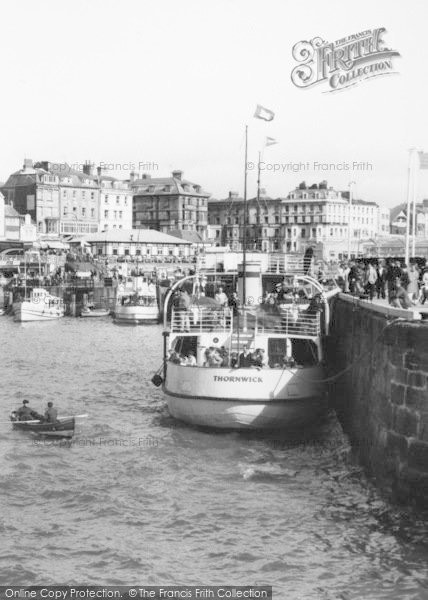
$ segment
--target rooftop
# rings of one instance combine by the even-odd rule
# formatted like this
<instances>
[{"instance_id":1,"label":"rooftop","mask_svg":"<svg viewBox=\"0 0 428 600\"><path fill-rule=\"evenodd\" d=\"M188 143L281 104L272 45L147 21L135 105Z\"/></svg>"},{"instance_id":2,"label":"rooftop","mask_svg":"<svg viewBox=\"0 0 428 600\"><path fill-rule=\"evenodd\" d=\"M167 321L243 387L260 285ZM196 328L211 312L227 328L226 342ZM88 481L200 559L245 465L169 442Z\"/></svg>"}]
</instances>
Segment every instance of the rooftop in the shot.
<instances>
[{"instance_id":1,"label":"rooftop","mask_svg":"<svg viewBox=\"0 0 428 600\"><path fill-rule=\"evenodd\" d=\"M150 229L134 229L130 230L116 229L109 229L109 230L85 236L85 240L90 243L105 242L130 243L167 244L190 244L191 242L174 236Z\"/></svg>"},{"instance_id":2,"label":"rooftop","mask_svg":"<svg viewBox=\"0 0 428 600\"><path fill-rule=\"evenodd\" d=\"M161 178L153 178L149 175L142 178L131 181L131 186L135 195L168 195L172 194L189 195L205 198L209 197L210 193L203 191L201 186L182 178L182 171L173 171L171 177Z\"/></svg>"}]
</instances>

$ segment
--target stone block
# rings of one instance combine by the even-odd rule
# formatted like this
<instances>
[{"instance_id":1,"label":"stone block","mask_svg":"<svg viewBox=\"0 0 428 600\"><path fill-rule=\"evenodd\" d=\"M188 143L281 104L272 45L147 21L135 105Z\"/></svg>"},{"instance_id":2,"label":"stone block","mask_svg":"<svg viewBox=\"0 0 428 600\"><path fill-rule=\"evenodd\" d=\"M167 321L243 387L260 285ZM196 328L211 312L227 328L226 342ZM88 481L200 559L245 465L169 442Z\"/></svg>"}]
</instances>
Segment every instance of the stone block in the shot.
<instances>
[{"instance_id":1,"label":"stone block","mask_svg":"<svg viewBox=\"0 0 428 600\"><path fill-rule=\"evenodd\" d=\"M411 439L408 450L408 461L409 467L415 468L424 472L428 475L428 442L421 441Z\"/></svg>"},{"instance_id":2,"label":"stone block","mask_svg":"<svg viewBox=\"0 0 428 600\"><path fill-rule=\"evenodd\" d=\"M391 402L396 405L404 405L405 401L406 393L406 386L404 385L398 384L394 382L391 382L391 392L390 396L391 398Z\"/></svg>"},{"instance_id":3,"label":"stone block","mask_svg":"<svg viewBox=\"0 0 428 600\"><path fill-rule=\"evenodd\" d=\"M428 473L420 470L409 467L405 467L400 471L399 478L398 487L408 491L408 497L403 499L407 501L416 501L419 505L427 507L428 505Z\"/></svg>"},{"instance_id":4,"label":"stone block","mask_svg":"<svg viewBox=\"0 0 428 600\"><path fill-rule=\"evenodd\" d=\"M425 388L427 383L427 378L426 374L425 374L420 371L408 371L408 380L407 382L410 387Z\"/></svg>"},{"instance_id":5,"label":"stone block","mask_svg":"<svg viewBox=\"0 0 428 600\"><path fill-rule=\"evenodd\" d=\"M389 352L389 359L392 364L397 367L404 367L405 353L403 350L403 348L396 344L396 345L390 347Z\"/></svg>"},{"instance_id":6,"label":"stone block","mask_svg":"<svg viewBox=\"0 0 428 600\"><path fill-rule=\"evenodd\" d=\"M395 382L403 384L407 384L408 376L409 371L403 367L395 367L394 375L392 378Z\"/></svg>"},{"instance_id":7,"label":"stone block","mask_svg":"<svg viewBox=\"0 0 428 600\"><path fill-rule=\"evenodd\" d=\"M428 411L428 393L426 389L417 388L413 387L408 387L405 399L405 404L412 409L422 411Z\"/></svg>"},{"instance_id":8,"label":"stone block","mask_svg":"<svg viewBox=\"0 0 428 600\"><path fill-rule=\"evenodd\" d=\"M394 428L396 433L403 435L407 437L417 437L418 433L419 420L419 416L414 412L405 407L398 406L395 416Z\"/></svg>"},{"instance_id":9,"label":"stone block","mask_svg":"<svg viewBox=\"0 0 428 600\"><path fill-rule=\"evenodd\" d=\"M399 434L389 429L386 436L386 450L389 456L397 456L401 458L406 457L408 449L408 442L405 436Z\"/></svg>"}]
</instances>

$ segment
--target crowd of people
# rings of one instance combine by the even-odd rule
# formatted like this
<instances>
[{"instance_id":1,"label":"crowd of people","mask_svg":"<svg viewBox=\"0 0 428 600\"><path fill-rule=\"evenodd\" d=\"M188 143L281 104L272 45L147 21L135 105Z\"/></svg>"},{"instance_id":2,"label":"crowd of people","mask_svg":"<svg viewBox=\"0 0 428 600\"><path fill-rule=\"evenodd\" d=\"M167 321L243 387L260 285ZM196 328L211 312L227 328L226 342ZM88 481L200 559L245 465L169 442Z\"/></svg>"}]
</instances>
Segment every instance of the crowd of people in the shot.
<instances>
[{"instance_id":1,"label":"crowd of people","mask_svg":"<svg viewBox=\"0 0 428 600\"><path fill-rule=\"evenodd\" d=\"M258 348L251 351L247 345L245 345L242 352L230 351L223 346L219 347L211 346L205 350L202 365L203 367L232 368L256 368L260 369L269 366L264 348ZM197 366L197 360L194 352L190 350L186 353L173 350L169 350L168 360L175 364L179 364L183 366Z\"/></svg>"},{"instance_id":2,"label":"crowd of people","mask_svg":"<svg viewBox=\"0 0 428 600\"><path fill-rule=\"evenodd\" d=\"M424 304L428 298L428 268L420 269L417 263L411 263L409 267L398 260L380 260L376 263L368 261L365 265L352 260L347 263L338 264L336 279L343 292L372 300L376 298L387 300L390 305L399 308L410 308L418 303Z\"/></svg>"}]
</instances>

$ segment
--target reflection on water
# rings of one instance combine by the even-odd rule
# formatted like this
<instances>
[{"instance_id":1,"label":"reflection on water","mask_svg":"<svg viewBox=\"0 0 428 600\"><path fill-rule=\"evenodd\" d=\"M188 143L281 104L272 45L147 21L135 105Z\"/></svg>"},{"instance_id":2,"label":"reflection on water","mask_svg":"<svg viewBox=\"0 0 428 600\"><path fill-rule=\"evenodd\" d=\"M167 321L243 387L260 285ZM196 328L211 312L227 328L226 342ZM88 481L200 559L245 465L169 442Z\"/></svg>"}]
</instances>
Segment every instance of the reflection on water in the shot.
<instances>
[{"instance_id":1,"label":"reflection on water","mask_svg":"<svg viewBox=\"0 0 428 600\"><path fill-rule=\"evenodd\" d=\"M152 373L160 366L162 340L159 326L115 327L110 320L64 319L56 323L15 324L8 318L0 318L3 422L0 426L1 438L0 584L100 583L105 584L273 584L276 598L307 599L428 599L427 550L427 522L386 504L352 460L349 447L334 416L330 416L316 431L308 431L302 440L262 435L200 431L177 422L168 415L162 391L149 384ZM90 418L81 420L72 443L34 440L10 429L6 415L26 396L38 410L51 398L64 414L88 414Z\"/></svg>"}]
</instances>

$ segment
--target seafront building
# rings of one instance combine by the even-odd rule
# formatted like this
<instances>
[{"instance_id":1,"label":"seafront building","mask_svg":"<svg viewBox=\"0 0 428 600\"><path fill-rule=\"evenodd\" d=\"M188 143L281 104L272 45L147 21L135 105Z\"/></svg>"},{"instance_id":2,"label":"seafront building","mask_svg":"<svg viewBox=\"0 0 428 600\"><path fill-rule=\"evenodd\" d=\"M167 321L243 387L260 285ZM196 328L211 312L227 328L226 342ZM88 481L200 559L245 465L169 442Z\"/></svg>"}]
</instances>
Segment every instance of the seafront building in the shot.
<instances>
[{"instance_id":1,"label":"seafront building","mask_svg":"<svg viewBox=\"0 0 428 600\"><path fill-rule=\"evenodd\" d=\"M133 229L127 230L115 228L93 234L85 237L85 241L89 246L93 256L114 257L125 257L147 259L191 258L193 251L191 242L186 240L174 237L165 233L147 229Z\"/></svg>"},{"instance_id":2,"label":"seafront building","mask_svg":"<svg viewBox=\"0 0 428 600\"><path fill-rule=\"evenodd\" d=\"M270 198L262 189L257 197L248 199L247 249L268 252L302 252L310 245L317 248L319 255L326 259L340 259L346 255L349 247L352 255L356 256L362 252L362 241L389 234L389 210L379 208L378 203L357 199L349 200L349 192L338 191L323 181L308 187L304 181L284 198ZM216 246L228 246L233 250L241 250L244 236L244 202L236 193L230 192L227 200L209 200L209 238Z\"/></svg>"},{"instance_id":3,"label":"seafront building","mask_svg":"<svg viewBox=\"0 0 428 600\"><path fill-rule=\"evenodd\" d=\"M133 193L133 228L140 228L153 229L165 233L177 229L197 232L204 241L206 237L208 218L208 201L210 194L204 191L201 185L190 182L183 177L183 172L179 170L174 170L169 178L153 178L146 173L141 178L137 178L135 173L131 173L130 185Z\"/></svg>"},{"instance_id":4,"label":"seafront building","mask_svg":"<svg viewBox=\"0 0 428 600\"><path fill-rule=\"evenodd\" d=\"M57 163L45 161L33 163L32 159L25 159L23 168L11 175L2 188L7 204L11 205L21 214L29 214L31 218L36 224L38 233L53 237L61 235L81 233L86 234L98 231L99 211L99 186L96 178L91 173L88 167L81 171L74 170L66 163Z\"/></svg>"}]
</instances>

